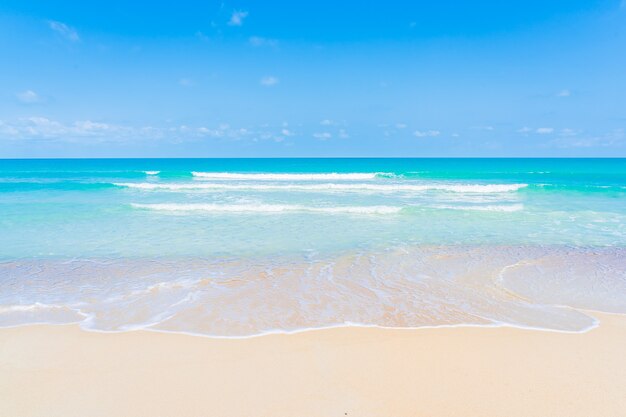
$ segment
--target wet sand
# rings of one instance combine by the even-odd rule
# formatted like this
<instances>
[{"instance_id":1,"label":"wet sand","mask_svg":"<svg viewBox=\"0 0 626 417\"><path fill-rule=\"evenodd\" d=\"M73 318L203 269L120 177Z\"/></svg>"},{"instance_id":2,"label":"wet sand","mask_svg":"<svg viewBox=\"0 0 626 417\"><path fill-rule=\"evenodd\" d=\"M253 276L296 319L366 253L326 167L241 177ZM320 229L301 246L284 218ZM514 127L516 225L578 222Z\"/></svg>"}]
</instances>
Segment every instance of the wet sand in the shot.
<instances>
[{"instance_id":1,"label":"wet sand","mask_svg":"<svg viewBox=\"0 0 626 417\"><path fill-rule=\"evenodd\" d=\"M576 334L506 328L465 327L405 330L370 328L335 328L288 335L272 335L243 339L220 339L143 331L107 334L83 331L74 325L55 326L35 325L0 330L0 415L14 417L37 416L53 417L118 416L124 417L193 416L290 416L425 416L478 416L623 417L626 409L626 316L593 314L601 320L600 326L586 333Z\"/></svg>"}]
</instances>

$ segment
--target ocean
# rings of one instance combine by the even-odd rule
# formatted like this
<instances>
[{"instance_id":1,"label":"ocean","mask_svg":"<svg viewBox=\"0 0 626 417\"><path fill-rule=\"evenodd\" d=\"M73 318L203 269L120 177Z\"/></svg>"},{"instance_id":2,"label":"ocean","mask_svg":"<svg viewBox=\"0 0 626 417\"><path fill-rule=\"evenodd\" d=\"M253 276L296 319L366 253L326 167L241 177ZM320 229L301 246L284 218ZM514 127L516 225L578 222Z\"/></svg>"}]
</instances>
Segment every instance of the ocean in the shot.
<instances>
[{"instance_id":1,"label":"ocean","mask_svg":"<svg viewBox=\"0 0 626 417\"><path fill-rule=\"evenodd\" d=\"M83 329L102 331L157 330L221 337L241 337L335 326L419 327L460 325L513 326L572 332L584 331L598 325L586 310L626 313L626 159L332 159L74 159L0 160L0 325L4 327L37 323L79 323Z\"/></svg>"}]
</instances>

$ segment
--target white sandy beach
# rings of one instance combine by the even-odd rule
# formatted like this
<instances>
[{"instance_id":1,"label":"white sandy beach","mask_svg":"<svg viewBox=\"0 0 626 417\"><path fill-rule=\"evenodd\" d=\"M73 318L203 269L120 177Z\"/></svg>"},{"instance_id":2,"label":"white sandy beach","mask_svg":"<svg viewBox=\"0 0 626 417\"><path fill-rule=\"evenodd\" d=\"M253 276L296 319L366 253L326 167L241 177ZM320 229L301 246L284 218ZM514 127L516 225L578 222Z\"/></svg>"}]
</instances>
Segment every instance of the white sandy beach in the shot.
<instances>
[{"instance_id":1,"label":"white sandy beach","mask_svg":"<svg viewBox=\"0 0 626 417\"><path fill-rule=\"evenodd\" d=\"M38 325L0 330L0 415L13 417L158 416L429 416L479 416L622 417L626 408L626 316L598 314L601 326L586 333L576 334L505 328L466 327L406 330L367 328L340 328L312 331L289 335L272 335L243 339L220 339L143 331L104 334L84 331L73 325L58 326Z\"/></svg>"}]
</instances>

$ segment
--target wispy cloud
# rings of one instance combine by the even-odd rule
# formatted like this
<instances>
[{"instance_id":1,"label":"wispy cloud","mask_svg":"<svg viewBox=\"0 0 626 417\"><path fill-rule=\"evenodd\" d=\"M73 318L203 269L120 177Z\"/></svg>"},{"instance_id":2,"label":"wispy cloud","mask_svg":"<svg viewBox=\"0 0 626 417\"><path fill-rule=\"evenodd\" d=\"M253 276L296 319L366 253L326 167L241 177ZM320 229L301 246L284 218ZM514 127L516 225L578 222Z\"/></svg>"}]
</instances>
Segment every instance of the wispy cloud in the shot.
<instances>
[{"instance_id":1,"label":"wispy cloud","mask_svg":"<svg viewBox=\"0 0 626 417\"><path fill-rule=\"evenodd\" d=\"M320 124L325 126L329 126L334 124L335 123L331 120L329 119L325 119L321 121L320 120Z\"/></svg>"},{"instance_id":2,"label":"wispy cloud","mask_svg":"<svg viewBox=\"0 0 626 417\"><path fill-rule=\"evenodd\" d=\"M279 83L279 79L277 77L271 76L266 76L261 78L260 83L261 85L266 86L268 87L273 86Z\"/></svg>"},{"instance_id":3,"label":"wispy cloud","mask_svg":"<svg viewBox=\"0 0 626 417\"><path fill-rule=\"evenodd\" d=\"M228 21L228 25L233 26L242 26L245 18L250 14L246 11L237 11L237 10L232 13L230 20Z\"/></svg>"},{"instance_id":4,"label":"wispy cloud","mask_svg":"<svg viewBox=\"0 0 626 417\"><path fill-rule=\"evenodd\" d=\"M16 98L21 102L27 104L33 104L42 102L43 100L37 93L32 90L25 90L27 91L20 92L16 94Z\"/></svg>"},{"instance_id":5,"label":"wispy cloud","mask_svg":"<svg viewBox=\"0 0 626 417\"><path fill-rule=\"evenodd\" d=\"M547 146L553 146L559 148L596 148L601 147L605 148L622 147L626 147L626 130L621 128L619 129L615 129L604 134L594 136L582 137L575 137L569 136L559 137L549 142Z\"/></svg>"},{"instance_id":6,"label":"wispy cloud","mask_svg":"<svg viewBox=\"0 0 626 417\"><path fill-rule=\"evenodd\" d=\"M281 142L295 134L284 127L269 128L265 127L234 127L225 123L220 124L216 127L204 126L193 126L184 124L172 126L137 126L109 123L99 121L83 120L69 122L62 122L50 118L38 116L33 116L9 121L0 121L0 140L21 141L41 140L72 143L128 143L142 141L160 141L173 143L194 142L211 139L221 141L251 141L255 142L264 140Z\"/></svg>"},{"instance_id":7,"label":"wispy cloud","mask_svg":"<svg viewBox=\"0 0 626 417\"><path fill-rule=\"evenodd\" d=\"M439 136L441 132L437 130L433 130L421 131L418 130L414 131L414 136L419 137L435 137Z\"/></svg>"},{"instance_id":8,"label":"wispy cloud","mask_svg":"<svg viewBox=\"0 0 626 417\"><path fill-rule=\"evenodd\" d=\"M204 126L197 127L184 125L170 127L164 134L164 136L171 137L175 137L180 140L184 140L208 138L235 140L240 140L253 134L248 128L236 128L232 127L228 124L221 124L216 128L212 128Z\"/></svg>"},{"instance_id":9,"label":"wispy cloud","mask_svg":"<svg viewBox=\"0 0 626 417\"><path fill-rule=\"evenodd\" d=\"M253 36L249 38L249 44L255 47L277 47L279 42L275 39L270 39L257 36Z\"/></svg>"},{"instance_id":10,"label":"wispy cloud","mask_svg":"<svg viewBox=\"0 0 626 417\"><path fill-rule=\"evenodd\" d=\"M194 85L193 81L191 79L187 78L183 78L179 79L179 85L180 85L184 87L189 87Z\"/></svg>"},{"instance_id":11,"label":"wispy cloud","mask_svg":"<svg viewBox=\"0 0 626 417\"><path fill-rule=\"evenodd\" d=\"M195 34L196 38L203 42L209 42L211 38L201 31L197 31Z\"/></svg>"},{"instance_id":12,"label":"wispy cloud","mask_svg":"<svg viewBox=\"0 0 626 417\"><path fill-rule=\"evenodd\" d=\"M571 91L568 89L564 89L560 91L556 94L557 96L558 97L567 97L571 96Z\"/></svg>"},{"instance_id":13,"label":"wispy cloud","mask_svg":"<svg viewBox=\"0 0 626 417\"><path fill-rule=\"evenodd\" d=\"M57 21L48 21L49 26L52 30L56 32L64 38L72 42L77 42L81 40L76 30L64 23Z\"/></svg>"},{"instance_id":14,"label":"wispy cloud","mask_svg":"<svg viewBox=\"0 0 626 417\"><path fill-rule=\"evenodd\" d=\"M6 137L14 139L56 139L71 140L74 138L93 138L102 136L115 137L129 133L131 129L125 127L87 120L74 122L70 124L66 124L44 117L34 116L32 117L22 118L12 123L3 123L0 127L0 132Z\"/></svg>"},{"instance_id":15,"label":"wispy cloud","mask_svg":"<svg viewBox=\"0 0 626 417\"><path fill-rule=\"evenodd\" d=\"M332 134L328 132L319 132L313 134L313 137L319 140L327 140L332 138Z\"/></svg>"},{"instance_id":16,"label":"wispy cloud","mask_svg":"<svg viewBox=\"0 0 626 417\"><path fill-rule=\"evenodd\" d=\"M560 130L559 134L560 136L569 137L576 136L580 134L582 130L578 130L569 128L564 128Z\"/></svg>"},{"instance_id":17,"label":"wispy cloud","mask_svg":"<svg viewBox=\"0 0 626 417\"><path fill-rule=\"evenodd\" d=\"M538 134L543 135L556 133L558 131L552 127L543 127L533 128L525 126L517 130L518 133L521 133L526 135L531 134ZM563 136L574 135L579 131L572 130L574 129L564 128L558 133Z\"/></svg>"}]
</instances>

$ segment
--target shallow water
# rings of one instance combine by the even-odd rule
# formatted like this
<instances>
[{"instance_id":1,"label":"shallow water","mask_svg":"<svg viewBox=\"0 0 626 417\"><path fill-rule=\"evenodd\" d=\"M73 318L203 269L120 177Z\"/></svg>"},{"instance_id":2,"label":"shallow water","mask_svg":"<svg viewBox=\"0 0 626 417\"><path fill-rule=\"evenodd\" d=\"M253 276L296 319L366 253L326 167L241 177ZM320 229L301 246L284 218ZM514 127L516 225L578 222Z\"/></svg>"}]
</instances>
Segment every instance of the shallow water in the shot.
<instances>
[{"instance_id":1,"label":"shallow water","mask_svg":"<svg viewBox=\"0 0 626 417\"><path fill-rule=\"evenodd\" d=\"M89 329L115 331L144 328L222 336L241 336L346 324L409 327L468 324L501 324L580 332L596 324L577 308L626 313L626 160L392 159L331 159L229 160L0 160L0 326L45 322L60 323L77 322Z\"/></svg>"}]
</instances>

